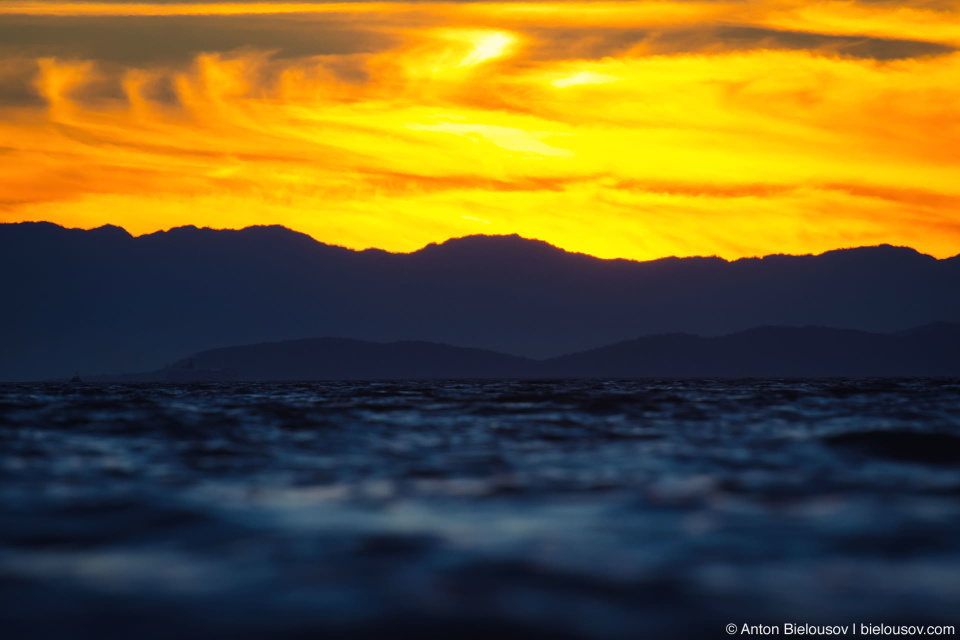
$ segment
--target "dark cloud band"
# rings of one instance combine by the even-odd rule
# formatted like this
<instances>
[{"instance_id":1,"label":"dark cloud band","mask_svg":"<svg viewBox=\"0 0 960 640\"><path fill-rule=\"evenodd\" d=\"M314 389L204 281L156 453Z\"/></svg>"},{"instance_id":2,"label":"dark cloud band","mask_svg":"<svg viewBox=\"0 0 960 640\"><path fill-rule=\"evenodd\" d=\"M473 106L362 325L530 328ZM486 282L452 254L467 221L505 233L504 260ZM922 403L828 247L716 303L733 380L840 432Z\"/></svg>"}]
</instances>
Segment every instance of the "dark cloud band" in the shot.
<instances>
[{"instance_id":1,"label":"dark cloud band","mask_svg":"<svg viewBox=\"0 0 960 640\"><path fill-rule=\"evenodd\" d=\"M13 15L0 19L0 55L23 57L54 57L72 59L89 59L138 67L177 66L191 62L197 54L229 52L240 48L273 51L277 57L297 57L362 53L384 50L395 44L393 37L366 26L357 26L346 16L331 15L313 16L291 15L239 16L79 16L54 17Z\"/></svg>"},{"instance_id":2,"label":"dark cloud band","mask_svg":"<svg viewBox=\"0 0 960 640\"><path fill-rule=\"evenodd\" d=\"M917 40L894 39L859 36L844 36L743 26L710 26L699 27L643 29L629 28L541 28L530 31L538 39L531 54L532 58L542 60L569 59L596 59L623 54L634 48L651 55L675 55L689 53L717 53L733 51L768 50L806 50L826 54L868 59L891 60L950 54L956 51L955 47L939 43Z\"/></svg>"}]
</instances>

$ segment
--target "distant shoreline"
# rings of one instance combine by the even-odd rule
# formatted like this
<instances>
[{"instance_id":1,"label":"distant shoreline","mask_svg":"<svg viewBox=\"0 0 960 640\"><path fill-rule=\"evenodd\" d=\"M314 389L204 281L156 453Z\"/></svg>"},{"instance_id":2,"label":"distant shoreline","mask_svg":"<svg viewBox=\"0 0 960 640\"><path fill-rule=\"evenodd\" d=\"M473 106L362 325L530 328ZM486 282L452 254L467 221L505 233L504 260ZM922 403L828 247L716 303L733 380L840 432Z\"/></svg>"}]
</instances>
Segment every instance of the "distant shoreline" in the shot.
<instances>
[{"instance_id":1,"label":"distant shoreline","mask_svg":"<svg viewBox=\"0 0 960 640\"><path fill-rule=\"evenodd\" d=\"M704 337L681 333L647 336L581 352L540 360L485 350L418 341L377 342L335 338L282 341L201 351L168 367L149 372L85 377L87 382L213 382L418 379L522 379L603 378L914 377L960 376L960 324L937 323L910 330L885 334L823 327L763 327L718 337Z\"/></svg>"}]
</instances>

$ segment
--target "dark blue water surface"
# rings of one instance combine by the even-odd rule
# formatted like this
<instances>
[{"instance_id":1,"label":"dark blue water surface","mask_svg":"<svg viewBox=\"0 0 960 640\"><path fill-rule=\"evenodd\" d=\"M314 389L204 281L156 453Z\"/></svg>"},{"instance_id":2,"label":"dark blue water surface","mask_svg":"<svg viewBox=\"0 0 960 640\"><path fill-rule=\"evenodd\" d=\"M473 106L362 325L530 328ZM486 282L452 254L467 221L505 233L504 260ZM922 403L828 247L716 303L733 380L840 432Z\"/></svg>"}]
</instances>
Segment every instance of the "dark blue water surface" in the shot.
<instances>
[{"instance_id":1,"label":"dark blue water surface","mask_svg":"<svg viewBox=\"0 0 960 640\"><path fill-rule=\"evenodd\" d=\"M144 385L0 385L0 625L6 637L92 638L481 637L551 638L724 637L726 623L960 624L960 380L850 380L522 381Z\"/></svg>"}]
</instances>

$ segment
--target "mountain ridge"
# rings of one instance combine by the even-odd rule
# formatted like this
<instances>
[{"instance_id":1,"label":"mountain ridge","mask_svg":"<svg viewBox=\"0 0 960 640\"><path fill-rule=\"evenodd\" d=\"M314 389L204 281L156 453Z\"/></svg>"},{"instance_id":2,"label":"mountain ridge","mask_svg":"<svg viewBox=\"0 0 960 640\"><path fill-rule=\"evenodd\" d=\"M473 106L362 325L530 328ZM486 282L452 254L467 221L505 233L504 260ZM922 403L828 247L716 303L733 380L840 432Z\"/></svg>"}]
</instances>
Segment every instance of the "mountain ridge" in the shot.
<instances>
[{"instance_id":1,"label":"mountain ridge","mask_svg":"<svg viewBox=\"0 0 960 640\"><path fill-rule=\"evenodd\" d=\"M331 337L272 342L204 350L153 372L100 377L98 381L298 381L323 380L421 379L585 378L809 377L960 376L960 323L934 323L900 332L880 333L825 327L761 327L713 338L681 333L646 336L582 352L539 360L484 350L420 341L377 342Z\"/></svg>"},{"instance_id":2,"label":"mountain ridge","mask_svg":"<svg viewBox=\"0 0 960 640\"><path fill-rule=\"evenodd\" d=\"M431 242L412 251L390 251L375 247L356 249L319 240L308 234L278 224L264 225L251 225L237 229L225 228L199 227L195 225L182 225L168 229L135 235L118 225L106 224L88 229L63 226L49 221L25 221L12 223L0 223L0 229L7 227L18 227L27 228L31 226L47 229L53 228L70 232L121 235L131 239L185 236L187 234L236 234L269 233L277 237L298 238L320 246L343 250L358 254L373 252L391 255L408 255L440 249L457 247L492 240L520 241L527 247L540 247L573 256L583 256L605 262L624 262L646 264L664 261L691 260L719 261L729 264L745 261L763 260L769 258L797 258L818 257L849 252L892 251L912 254L937 261L960 259L960 253L944 258L937 258L906 245L894 245L887 243L834 248L818 253L791 254L785 253L773 253L729 259L714 255L665 256L642 260L621 257L605 258L582 252L568 250L543 240L523 236L517 233L505 234L471 234L449 238L439 242Z\"/></svg>"},{"instance_id":3,"label":"mountain ridge","mask_svg":"<svg viewBox=\"0 0 960 640\"><path fill-rule=\"evenodd\" d=\"M276 225L232 231L186 227L134 237L119 227L107 226L91 230L67 229L51 223L0 224L0 285L0 380L46 379L74 372L144 371L178 354L232 345L333 335L365 340L420 340L473 347L538 358L583 351L642 335L678 331L713 337L762 325L819 325L888 332L940 321L960 322L960 258L937 259L908 248L882 246L837 250L818 255L778 255L729 261L716 257L665 258L649 261L595 258L517 236L467 236L407 253L352 249L321 243L309 236Z\"/></svg>"}]
</instances>

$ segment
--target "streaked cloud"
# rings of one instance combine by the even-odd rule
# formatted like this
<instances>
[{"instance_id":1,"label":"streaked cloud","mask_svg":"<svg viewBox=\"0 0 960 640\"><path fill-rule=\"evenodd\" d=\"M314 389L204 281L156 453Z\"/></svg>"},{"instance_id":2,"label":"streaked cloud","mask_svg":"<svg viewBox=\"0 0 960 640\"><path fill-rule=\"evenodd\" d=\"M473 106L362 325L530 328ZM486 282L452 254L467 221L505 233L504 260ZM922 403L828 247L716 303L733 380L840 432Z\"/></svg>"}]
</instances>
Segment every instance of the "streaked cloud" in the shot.
<instances>
[{"instance_id":1,"label":"streaked cloud","mask_svg":"<svg viewBox=\"0 0 960 640\"><path fill-rule=\"evenodd\" d=\"M0 20L0 54L38 57L79 58L136 67L151 67L189 64L200 53L223 53L240 50L271 51L278 59L320 55L343 55L382 51L398 44L387 30L387 25L378 25L375 20L355 28L349 16L325 15L321 17L278 15L254 16L237 15L221 16L70 16L54 18L32 15L11 15Z\"/></svg>"},{"instance_id":2,"label":"streaked cloud","mask_svg":"<svg viewBox=\"0 0 960 640\"><path fill-rule=\"evenodd\" d=\"M5 2L0 12L0 220L47 220L87 227L110 222L140 233L187 223L227 228L276 222L346 246L408 250L464 233L519 233L596 255L650 258L671 254L753 255L780 251L805 252L884 242L909 245L942 256L960 253L960 86L960 16L954 3L873 1L808 3L799 0L515 3L356 3Z\"/></svg>"}]
</instances>

